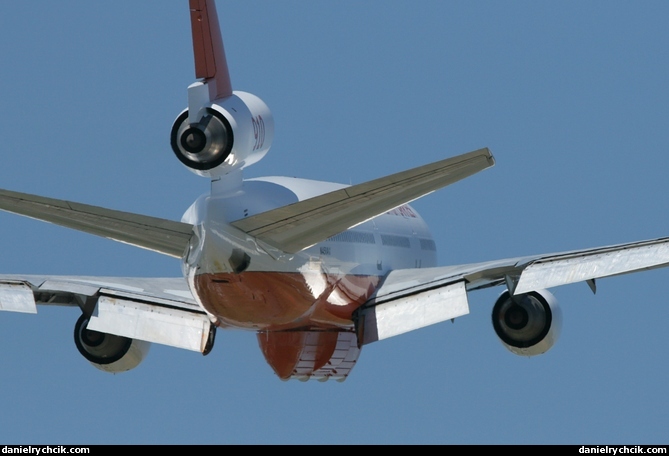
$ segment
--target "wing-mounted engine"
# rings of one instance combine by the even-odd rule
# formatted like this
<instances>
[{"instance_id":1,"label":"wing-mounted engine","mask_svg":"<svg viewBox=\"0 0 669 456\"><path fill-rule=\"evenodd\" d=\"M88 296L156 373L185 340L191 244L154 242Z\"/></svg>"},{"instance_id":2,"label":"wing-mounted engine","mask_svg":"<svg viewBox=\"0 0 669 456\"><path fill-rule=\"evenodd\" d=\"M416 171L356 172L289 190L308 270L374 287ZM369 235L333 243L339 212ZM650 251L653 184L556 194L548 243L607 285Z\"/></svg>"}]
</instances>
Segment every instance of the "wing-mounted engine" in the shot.
<instances>
[{"instance_id":1,"label":"wing-mounted engine","mask_svg":"<svg viewBox=\"0 0 669 456\"><path fill-rule=\"evenodd\" d=\"M147 354L151 344L148 342L100 332L87 329L88 319L84 313L75 324L74 337L76 346L80 353L95 367L108 373L118 373L127 371L136 367L143 361Z\"/></svg>"},{"instance_id":2,"label":"wing-mounted engine","mask_svg":"<svg viewBox=\"0 0 669 456\"><path fill-rule=\"evenodd\" d=\"M525 356L532 356L545 353L554 345L559 335L562 323L562 315L556 299L548 290L541 290L519 295L511 296L507 290L497 299L492 312L492 321L495 332L504 346L514 354Z\"/></svg>"},{"instance_id":3,"label":"wing-mounted engine","mask_svg":"<svg viewBox=\"0 0 669 456\"><path fill-rule=\"evenodd\" d=\"M175 121L171 133L171 146L178 159L193 172L204 177L216 178L256 162L266 154L271 145L274 129L272 114L266 104L256 96L249 93L236 91L230 97L205 104L202 108L200 103L189 102L189 108L198 109L197 115L192 116L189 109L184 110ZM189 100L193 97L190 92L198 89L197 84L203 83L196 83L189 88Z\"/></svg>"}]
</instances>

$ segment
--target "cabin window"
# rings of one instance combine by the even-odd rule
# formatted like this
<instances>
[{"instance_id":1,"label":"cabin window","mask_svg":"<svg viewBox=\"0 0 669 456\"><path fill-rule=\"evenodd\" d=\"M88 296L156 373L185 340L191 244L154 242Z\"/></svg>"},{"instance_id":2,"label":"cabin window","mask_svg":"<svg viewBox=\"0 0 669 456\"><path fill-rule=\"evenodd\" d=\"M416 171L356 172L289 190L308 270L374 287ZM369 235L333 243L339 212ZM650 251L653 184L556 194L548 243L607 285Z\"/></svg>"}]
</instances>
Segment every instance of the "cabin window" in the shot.
<instances>
[{"instance_id":1,"label":"cabin window","mask_svg":"<svg viewBox=\"0 0 669 456\"><path fill-rule=\"evenodd\" d=\"M369 244L375 244L374 234L356 231L345 231L329 238L327 241L342 242L360 243Z\"/></svg>"},{"instance_id":2,"label":"cabin window","mask_svg":"<svg viewBox=\"0 0 669 456\"><path fill-rule=\"evenodd\" d=\"M435 240L427 239L420 239L420 244L421 250L437 251L436 250L436 245L434 241Z\"/></svg>"},{"instance_id":3,"label":"cabin window","mask_svg":"<svg viewBox=\"0 0 669 456\"><path fill-rule=\"evenodd\" d=\"M401 236L395 235L381 235L382 244L388 246L392 246L406 248L410 248L410 241L408 237Z\"/></svg>"}]
</instances>

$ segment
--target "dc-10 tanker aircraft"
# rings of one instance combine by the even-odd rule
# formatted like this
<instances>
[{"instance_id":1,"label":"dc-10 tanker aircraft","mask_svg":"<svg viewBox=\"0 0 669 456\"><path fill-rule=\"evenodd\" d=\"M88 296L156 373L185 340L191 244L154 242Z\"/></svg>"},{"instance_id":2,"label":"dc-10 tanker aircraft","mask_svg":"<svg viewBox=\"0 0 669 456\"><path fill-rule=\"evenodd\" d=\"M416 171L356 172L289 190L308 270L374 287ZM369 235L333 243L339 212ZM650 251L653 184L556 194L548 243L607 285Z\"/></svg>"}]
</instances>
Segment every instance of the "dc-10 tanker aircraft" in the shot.
<instances>
[{"instance_id":1,"label":"dc-10 tanker aircraft","mask_svg":"<svg viewBox=\"0 0 669 456\"><path fill-rule=\"evenodd\" d=\"M198 198L187 210L180 222L0 189L0 209L72 228L181 259L183 278L131 278L1 275L0 280L0 310L35 313L37 304L78 306L83 311L74 328L75 344L82 355L97 368L114 374L133 369L146 357L151 342L207 353L213 348L217 328L255 330L261 350L279 379L347 379L364 345L468 314L468 292L500 285L506 288L492 309L493 328L505 347L517 355L531 356L547 352L558 338L562 317L554 296L546 289L583 280L596 292L595 279L664 266L669 263L669 238L561 253L514 258L475 264L436 267L436 245L422 217L407 203L494 165L490 151L485 148L356 185L347 185L284 177L243 179L244 169L263 158L272 144L274 129L272 114L264 102L254 95L232 89L214 0L189 0L196 80L188 89L188 107L176 117L171 132L171 148L178 159L191 171L211 180L211 192Z\"/></svg>"}]
</instances>

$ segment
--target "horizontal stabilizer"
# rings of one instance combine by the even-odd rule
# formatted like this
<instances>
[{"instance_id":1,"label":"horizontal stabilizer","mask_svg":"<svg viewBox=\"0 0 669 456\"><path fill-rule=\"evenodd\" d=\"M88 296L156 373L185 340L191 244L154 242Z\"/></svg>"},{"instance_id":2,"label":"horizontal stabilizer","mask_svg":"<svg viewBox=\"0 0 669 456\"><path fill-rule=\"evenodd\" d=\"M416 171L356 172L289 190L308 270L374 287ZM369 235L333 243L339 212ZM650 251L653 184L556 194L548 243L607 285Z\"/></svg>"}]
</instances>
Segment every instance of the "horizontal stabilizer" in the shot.
<instances>
[{"instance_id":1,"label":"horizontal stabilizer","mask_svg":"<svg viewBox=\"0 0 669 456\"><path fill-rule=\"evenodd\" d=\"M266 243L287 253L295 253L401 205L407 203L494 165L494 159L487 147L475 151L335 191L236 221L232 225Z\"/></svg>"},{"instance_id":2,"label":"horizontal stabilizer","mask_svg":"<svg viewBox=\"0 0 669 456\"><path fill-rule=\"evenodd\" d=\"M5 190L0 190L0 210L11 212L129 244L171 256L181 258L188 244L192 234L192 225L149 216L113 210L100 207Z\"/></svg>"}]
</instances>

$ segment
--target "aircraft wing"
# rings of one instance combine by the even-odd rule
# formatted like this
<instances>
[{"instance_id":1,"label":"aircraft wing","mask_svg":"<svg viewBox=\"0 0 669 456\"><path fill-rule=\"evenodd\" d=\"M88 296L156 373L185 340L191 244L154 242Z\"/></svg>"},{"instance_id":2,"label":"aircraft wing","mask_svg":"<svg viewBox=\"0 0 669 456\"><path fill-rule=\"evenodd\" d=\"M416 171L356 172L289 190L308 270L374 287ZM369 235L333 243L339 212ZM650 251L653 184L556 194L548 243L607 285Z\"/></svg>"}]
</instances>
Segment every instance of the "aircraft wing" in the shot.
<instances>
[{"instance_id":1,"label":"aircraft wing","mask_svg":"<svg viewBox=\"0 0 669 456\"><path fill-rule=\"evenodd\" d=\"M233 222L232 225L266 243L287 253L295 253L401 205L414 200L445 186L449 185L494 165L494 159L487 147L475 151L328 193Z\"/></svg>"},{"instance_id":2,"label":"aircraft wing","mask_svg":"<svg viewBox=\"0 0 669 456\"><path fill-rule=\"evenodd\" d=\"M522 257L472 264L419 269L406 269L390 271L373 297L358 311L358 330L362 332L361 341L365 344L380 340L470 313L466 294L470 291L504 284L515 295L577 282L586 281L592 290L596 291L595 279L669 266L669 238L658 239L576 251Z\"/></svg>"},{"instance_id":3,"label":"aircraft wing","mask_svg":"<svg viewBox=\"0 0 669 456\"><path fill-rule=\"evenodd\" d=\"M232 225L266 243L287 253L295 253L385 212L494 165L494 159L488 149L484 148L468 153L318 196L236 221ZM194 227L190 224L57 199L0 189L0 209L144 248L175 257L181 258L191 238Z\"/></svg>"},{"instance_id":4,"label":"aircraft wing","mask_svg":"<svg viewBox=\"0 0 669 456\"><path fill-rule=\"evenodd\" d=\"M22 215L115 240L178 258L182 257L191 237L193 227L189 224L153 217L51 198L5 190L0 190L0 209Z\"/></svg>"},{"instance_id":5,"label":"aircraft wing","mask_svg":"<svg viewBox=\"0 0 669 456\"><path fill-rule=\"evenodd\" d=\"M89 318L88 329L145 341L158 343L205 353L211 345L210 339L214 328L206 314L194 300L184 278L137 278L7 275L0 275L0 310L30 313L36 313L36 304L80 307Z\"/></svg>"}]
</instances>

